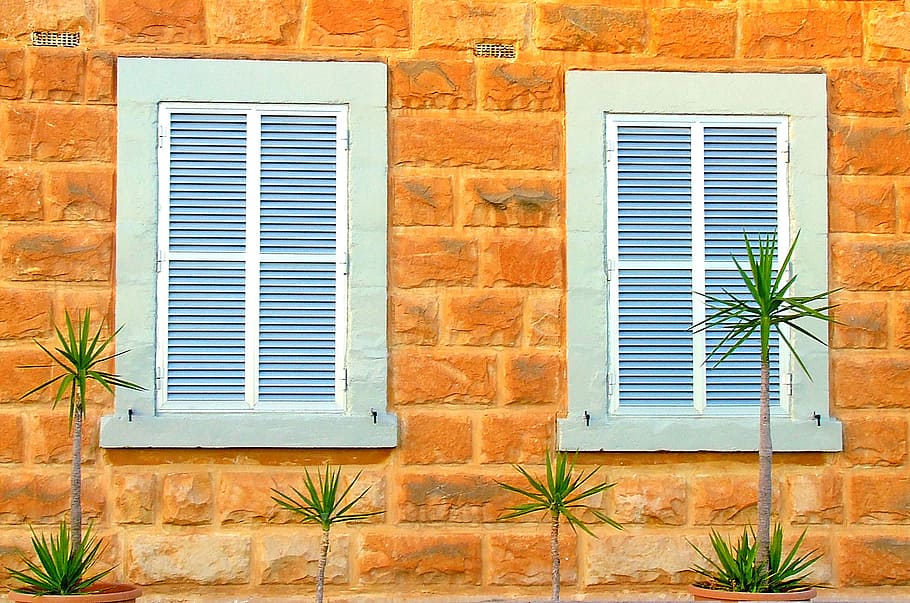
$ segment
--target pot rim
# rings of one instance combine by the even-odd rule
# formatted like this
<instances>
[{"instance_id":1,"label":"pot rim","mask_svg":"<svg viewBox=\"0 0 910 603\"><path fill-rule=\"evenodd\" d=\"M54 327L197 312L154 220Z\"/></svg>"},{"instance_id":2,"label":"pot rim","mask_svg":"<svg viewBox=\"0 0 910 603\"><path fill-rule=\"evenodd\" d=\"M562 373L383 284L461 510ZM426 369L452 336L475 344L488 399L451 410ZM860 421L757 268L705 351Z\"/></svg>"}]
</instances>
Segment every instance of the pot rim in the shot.
<instances>
[{"instance_id":1,"label":"pot rim","mask_svg":"<svg viewBox=\"0 0 910 603\"><path fill-rule=\"evenodd\" d=\"M100 582L93 585L91 590L83 593L68 595L41 595L11 590L7 594L8 599L13 602L22 603L29 602L52 603L74 603L78 602L91 603L116 603L134 601L142 594L141 587L128 583L120 583Z\"/></svg>"},{"instance_id":2,"label":"pot rim","mask_svg":"<svg viewBox=\"0 0 910 603\"><path fill-rule=\"evenodd\" d=\"M809 601L817 596L817 589L810 587L803 590L774 593L758 593L729 591L706 588L690 584L688 588L689 593L695 595L725 601Z\"/></svg>"}]
</instances>

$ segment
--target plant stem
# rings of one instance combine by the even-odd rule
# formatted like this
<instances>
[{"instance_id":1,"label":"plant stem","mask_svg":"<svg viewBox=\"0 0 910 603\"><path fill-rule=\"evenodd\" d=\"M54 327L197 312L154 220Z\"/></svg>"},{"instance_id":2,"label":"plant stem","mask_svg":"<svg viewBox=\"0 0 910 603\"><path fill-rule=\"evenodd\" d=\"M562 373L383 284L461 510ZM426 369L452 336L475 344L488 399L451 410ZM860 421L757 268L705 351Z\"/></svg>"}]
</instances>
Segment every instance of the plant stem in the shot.
<instances>
[{"instance_id":1,"label":"plant stem","mask_svg":"<svg viewBox=\"0 0 910 603\"><path fill-rule=\"evenodd\" d=\"M561 579L560 564L559 533L559 513L553 512L551 516L551 552L552 568L551 572L552 586L552 601L557 603L560 599L560 585Z\"/></svg>"},{"instance_id":2,"label":"plant stem","mask_svg":"<svg viewBox=\"0 0 910 603\"><path fill-rule=\"evenodd\" d=\"M322 533L320 552L316 580L316 588L315 603L323 603L325 573L327 562L327 558L329 547L329 529L324 529Z\"/></svg>"},{"instance_id":3,"label":"plant stem","mask_svg":"<svg viewBox=\"0 0 910 603\"><path fill-rule=\"evenodd\" d=\"M758 495L758 527L757 538L759 547L757 557L757 563L766 566L769 556L771 503L772 495L771 475L772 471L772 447L770 417L769 383L770 379L770 364L768 360L763 358L761 364L760 414L759 421L759 472Z\"/></svg>"},{"instance_id":4,"label":"plant stem","mask_svg":"<svg viewBox=\"0 0 910 603\"><path fill-rule=\"evenodd\" d=\"M80 409L76 409L73 413L72 442L71 494L70 507L70 520L71 550L76 551L81 547L82 537L82 515L81 482L82 439L83 415Z\"/></svg>"}]
</instances>

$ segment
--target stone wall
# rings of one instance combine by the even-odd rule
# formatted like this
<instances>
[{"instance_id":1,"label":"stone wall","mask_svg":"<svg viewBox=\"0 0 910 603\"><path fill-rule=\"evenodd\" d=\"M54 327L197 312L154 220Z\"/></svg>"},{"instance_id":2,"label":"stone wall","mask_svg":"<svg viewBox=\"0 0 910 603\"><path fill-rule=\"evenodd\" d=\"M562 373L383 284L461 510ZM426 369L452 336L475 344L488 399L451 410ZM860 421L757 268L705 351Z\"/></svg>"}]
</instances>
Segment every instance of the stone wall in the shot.
<instances>
[{"instance_id":1,"label":"stone wall","mask_svg":"<svg viewBox=\"0 0 910 603\"><path fill-rule=\"evenodd\" d=\"M329 566L329 593L344 601L542 595L549 591L548 530L537 522L498 524L498 510L514 501L495 482L514 479L511 463L539 463L554 440L554 418L566 408L565 346L564 75L568 69L826 72L829 78L831 287L844 287L831 336L832 414L845 423L845 451L838 454L779 454L775 462L775 510L794 534L808 526L810 542L825 552L818 577L842 588L910 584L910 474L907 455L910 389L910 0L877 1L585 0L2 0L0 24L0 565L15 564L13 550L27 544L26 521L42 526L62 519L68 503L67 413L51 409L47 396L17 399L47 371L16 368L39 360L31 339L50 340L52 323L67 308L91 307L112 322L116 56L157 56L384 61L390 73L389 225L390 408L401 422L400 444L393 450L102 451L97 447L97 418L112 409L111 399L97 394L89 412L85 475L86 512L112 544L108 554L120 576L144 585L152 600L301 596L312 589L319 530L301 526L269 500L269 487L299 483L303 468L329 461L364 470L363 483L372 485L365 508L386 511L365 524L336 529ZM564 593L592 597L630 590L681 590L694 557L686 539L703 543L708 527L733 528L754 520L756 459L752 454L583 454L581 464L602 464L615 487L602 502L626 530L597 529L600 539L565 534ZM80 31L79 48L39 48L28 45L32 30ZM475 58L471 49L478 40L516 44L515 61Z\"/></svg>"}]
</instances>

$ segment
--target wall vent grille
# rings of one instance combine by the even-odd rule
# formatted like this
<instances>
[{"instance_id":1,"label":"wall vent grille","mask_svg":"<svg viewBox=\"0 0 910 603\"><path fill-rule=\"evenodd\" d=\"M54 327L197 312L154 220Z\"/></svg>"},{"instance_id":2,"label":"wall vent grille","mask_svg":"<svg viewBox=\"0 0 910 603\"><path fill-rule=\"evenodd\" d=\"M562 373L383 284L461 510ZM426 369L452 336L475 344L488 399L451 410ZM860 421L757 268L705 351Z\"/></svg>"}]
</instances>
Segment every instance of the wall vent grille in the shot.
<instances>
[{"instance_id":1,"label":"wall vent grille","mask_svg":"<svg viewBox=\"0 0 910 603\"><path fill-rule=\"evenodd\" d=\"M80 43L80 32L36 31L31 32L31 44L34 46L57 47L77 47Z\"/></svg>"},{"instance_id":2,"label":"wall vent grille","mask_svg":"<svg viewBox=\"0 0 910 603\"><path fill-rule=\"evenodd\" d=\"M480 57L514 59L516 56L515 44L493 43L476 43L474 50L475 56Z\"/></svg>"}]
</instances>

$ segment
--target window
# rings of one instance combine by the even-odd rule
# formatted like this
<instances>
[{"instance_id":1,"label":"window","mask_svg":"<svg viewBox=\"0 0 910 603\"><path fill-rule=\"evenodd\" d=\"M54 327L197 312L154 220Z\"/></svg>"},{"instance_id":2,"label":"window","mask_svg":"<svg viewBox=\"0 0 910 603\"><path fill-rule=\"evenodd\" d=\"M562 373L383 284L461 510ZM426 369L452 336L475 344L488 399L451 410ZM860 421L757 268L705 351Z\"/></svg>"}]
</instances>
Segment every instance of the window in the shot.
<instances>
[{"instance_id":1,"label":"window","mask_svg":"<svg viewBox=\"0 0 910 603\"><path fill-rule=\"evenodd\" d=\"M381 64L121 58L118 62L118 202L117 317L124 326L117 345L131 352L118 359L118 371L149 388L147 392L118 393L115 414L102 420L103 447L391 447L397 442L396 419L386 413L386 67Z\"/></svg>"},{"instance_id":2,"label":"window","mask_svg":"<svg viewBox=\"0 0 910 603\"><path fill-rule=\"evenodd\" d=\"M559 422L559 447L571 450L757 450L758 357L754 346L746 346L719 367L705 358L722 336L719 332L694 333L689 329L705 316L702 293L738 287L738 276L729 254L744 257L743 233L778 232L783 246L797 229L802 233L793 266L803 291L827 289L826 116L825 78L821 75L570 72L567 76L567 215L569 416ZM774 347L772 431L776 450L840 450L842 426L828 416L827 350L796 333L793 338L811 373L811 380L794 368L785 348ZM825 340L825 324L808 325Z\"/></svg>"}]
</instances>

